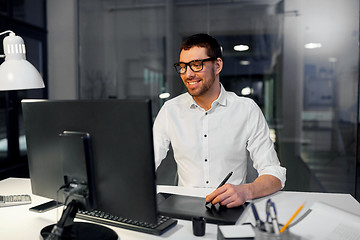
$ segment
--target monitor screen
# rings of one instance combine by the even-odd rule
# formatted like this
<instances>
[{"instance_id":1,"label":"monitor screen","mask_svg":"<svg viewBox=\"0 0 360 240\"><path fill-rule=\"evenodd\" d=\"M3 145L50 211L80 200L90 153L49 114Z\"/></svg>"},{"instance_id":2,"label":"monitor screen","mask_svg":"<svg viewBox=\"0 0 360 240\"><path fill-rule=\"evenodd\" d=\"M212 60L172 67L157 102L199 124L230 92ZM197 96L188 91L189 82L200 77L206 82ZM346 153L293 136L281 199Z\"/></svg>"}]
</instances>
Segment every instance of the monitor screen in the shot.
<instances>
[{"instance_id":1,"label":"monitor screen","mask_svg":"<svg viewBox=\"0 0 360 240\"><path fill-rule=\"evenodd\" d=\"M141 221L156 222L157 218L155 172L152 131L152 125L151 104L149 100L64 100L60 101L44 100L23 100L22 107L24 120L31 185L33 194L57 200L57 189L64 184L63 162L59 152L61 147L59 134L68 131L84 132L90 134L92 146L94 171L95 196L97 209L119 216ZM59 200L64 202L64 196L60 193ZM67 166L71 166L71 162L66 162ZM63 161L71 161L69 157Z\"/></svg>"}]
</instances>

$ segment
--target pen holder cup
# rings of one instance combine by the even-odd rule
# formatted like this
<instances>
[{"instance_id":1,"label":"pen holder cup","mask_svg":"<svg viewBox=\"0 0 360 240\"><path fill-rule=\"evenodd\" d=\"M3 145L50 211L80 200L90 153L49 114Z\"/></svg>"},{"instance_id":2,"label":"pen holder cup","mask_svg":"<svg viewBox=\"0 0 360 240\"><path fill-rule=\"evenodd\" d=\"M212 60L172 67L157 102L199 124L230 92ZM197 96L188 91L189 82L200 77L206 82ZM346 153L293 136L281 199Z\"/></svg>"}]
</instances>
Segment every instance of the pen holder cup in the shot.
<instances>
[{"instance_id":1,"label":"pen holder cup","mask_svg":"<svg viewBox=\"0 0 360 240\"><path fill-rule=\"evenodd\" d=\"M299 240L301 239L297 236L291 233L288 228L283 232L278 234L271 232L264 231L260 229L256 228L254 228L255 234L255 240ZM280 226L279 224L280 230L283 225L280 224Z\"/></svg>"}]
</instances>

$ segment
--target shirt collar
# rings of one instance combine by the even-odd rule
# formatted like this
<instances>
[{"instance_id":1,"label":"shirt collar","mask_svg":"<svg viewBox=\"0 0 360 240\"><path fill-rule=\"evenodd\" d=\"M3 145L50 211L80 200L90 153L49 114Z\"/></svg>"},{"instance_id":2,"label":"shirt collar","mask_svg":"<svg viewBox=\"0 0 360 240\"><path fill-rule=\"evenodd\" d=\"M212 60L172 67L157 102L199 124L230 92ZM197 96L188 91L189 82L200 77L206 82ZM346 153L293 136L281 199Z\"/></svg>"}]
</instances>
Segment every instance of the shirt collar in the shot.
<instances>
[{"instance_id":1,"label":"shirt collar","mask_svg":"<svg viewBox=\"0 0 360 240\"><path fill-rule=\"evenodd\" d=\"M221 83L220 82L220 86L221 88L219 97L212 103L212 107L216 106L217 105L226 106L227 98L227 93L225 89ZM187 94L189 97L189 106L192 110L193 109L200 106L198 106L198 105L191 95L187 92Z\"/></svg>"},{"instance_id":2,"label":"shirt collar","mask_svg":"<svg viewBox=\"0 0 360 240\"><path fill-rule=\"evenodd\" d=\"M218 102L219 105L226 106L227 100L227 93L225 89L221 83L220 84L221 89L220 94L217 100L213 101L216 102Z\"/></svg>"}]
</instances>

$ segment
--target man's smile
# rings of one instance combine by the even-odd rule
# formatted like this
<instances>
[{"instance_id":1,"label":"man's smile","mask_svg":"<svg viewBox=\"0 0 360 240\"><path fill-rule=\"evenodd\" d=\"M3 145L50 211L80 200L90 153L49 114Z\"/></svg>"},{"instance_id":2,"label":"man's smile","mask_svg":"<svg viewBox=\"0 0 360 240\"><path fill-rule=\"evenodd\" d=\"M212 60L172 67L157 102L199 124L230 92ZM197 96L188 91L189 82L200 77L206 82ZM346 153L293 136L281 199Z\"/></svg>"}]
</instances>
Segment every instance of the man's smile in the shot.
<instances>
[{"instance_id":1,"label":"man's smile","mask_svg":"<svg viewBox=\"0 0 360 240\"><path fill-rule=\"evenodd\" d=\"M188 81L188 84L191 85L195 85L201 81L202 80L197 80L195 81Z\"/></svg>"},{"instance_id":2,"label":"man's smile","mask_svg":"<svg viewBox=\"0 0 360 240\"><path fill-rule=\"evenodd\" d=\"M198 78L196 79L188 79L186 82L187 87L192 88L194 88L198 86L202 81L203 80Z\"/></svg>"}]
</instances>

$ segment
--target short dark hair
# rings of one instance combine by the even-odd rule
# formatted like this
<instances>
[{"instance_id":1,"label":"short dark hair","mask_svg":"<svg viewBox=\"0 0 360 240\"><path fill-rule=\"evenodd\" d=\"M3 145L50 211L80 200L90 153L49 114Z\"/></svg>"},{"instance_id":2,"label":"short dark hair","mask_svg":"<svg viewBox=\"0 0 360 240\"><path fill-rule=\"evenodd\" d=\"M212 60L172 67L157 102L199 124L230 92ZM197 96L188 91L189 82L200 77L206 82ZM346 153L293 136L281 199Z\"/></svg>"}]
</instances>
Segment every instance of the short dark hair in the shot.
<instances>
[{"instance_id":1,"label":"short dark hair","mask_svg":"<svg viewBox=\"0 0 360 240\"><path fill-rule=\"evenodd\" d=\"M183 41L180 47L180 52L183 50L188 50L193 47L202 47L207 49L207 55L210 57L218 58L222 58L222 51L220 46L217 40L211 36L207 34L204 33L201 33L190 36Z\"/></svg>"}]
</instances>

